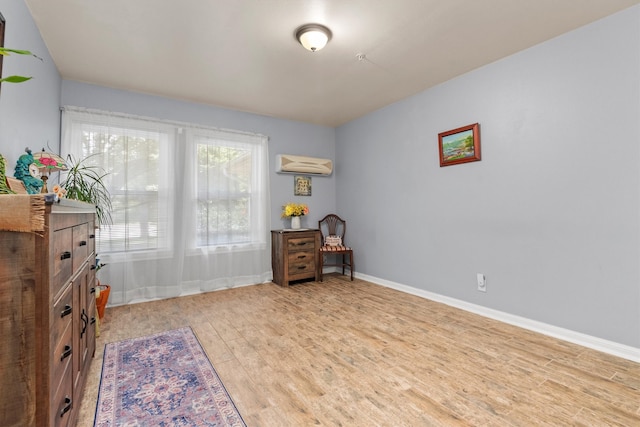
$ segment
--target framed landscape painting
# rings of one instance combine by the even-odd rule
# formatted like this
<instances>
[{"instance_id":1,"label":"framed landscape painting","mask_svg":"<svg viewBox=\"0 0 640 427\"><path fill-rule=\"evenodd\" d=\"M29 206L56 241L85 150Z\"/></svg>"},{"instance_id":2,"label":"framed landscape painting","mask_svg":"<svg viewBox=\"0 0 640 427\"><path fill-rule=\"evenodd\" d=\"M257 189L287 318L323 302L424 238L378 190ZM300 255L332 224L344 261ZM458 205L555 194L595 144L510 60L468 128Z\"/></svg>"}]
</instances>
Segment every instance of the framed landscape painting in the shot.
<instances>
[{"instance_id":1,"label":"framed landscape painting","mask_svg":"<svg viewBox=\"0 0 640 427\"><path fill-rule=\"evenodd\" d=\"M464 163L477 161L481 160L479 123L470 125L444 132L438 134L439 142L440 167Z\"/></svg>"}]
</instances>

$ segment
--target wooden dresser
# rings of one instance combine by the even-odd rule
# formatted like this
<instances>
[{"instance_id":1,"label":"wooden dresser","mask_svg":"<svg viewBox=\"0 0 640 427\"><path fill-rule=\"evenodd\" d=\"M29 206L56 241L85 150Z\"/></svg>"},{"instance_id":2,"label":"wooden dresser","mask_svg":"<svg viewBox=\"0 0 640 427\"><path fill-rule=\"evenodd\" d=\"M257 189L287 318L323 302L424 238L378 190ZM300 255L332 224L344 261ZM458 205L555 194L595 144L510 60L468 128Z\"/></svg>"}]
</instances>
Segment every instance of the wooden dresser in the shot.
<instances>
[{"instance_id":1,"label":"wooden dresser","mask_svg":"<svg viewBox=\"0 0 640 427\"><path fill-rule=\"evenodd\" d=\"M95 351L95 323L96 319L95 298L95 210L92 205L68 200L46 204L43 195L0 195L0 427L47 426L71 426L75 424L88 368Z\"/></svg>"},{"instance_id":2,"label":"wooden dresser","mask_svg":"<svg viewBox=\"0 0 640 427\"><path fill-rule=\"evenodd\" d=\"M272 260L273 282L282 286L287 286L293 281L307 279L319 280L319 250L321 242L321 238L320 231L316 229L298 230L272 230Z\"/></svg>"}]
</instances>

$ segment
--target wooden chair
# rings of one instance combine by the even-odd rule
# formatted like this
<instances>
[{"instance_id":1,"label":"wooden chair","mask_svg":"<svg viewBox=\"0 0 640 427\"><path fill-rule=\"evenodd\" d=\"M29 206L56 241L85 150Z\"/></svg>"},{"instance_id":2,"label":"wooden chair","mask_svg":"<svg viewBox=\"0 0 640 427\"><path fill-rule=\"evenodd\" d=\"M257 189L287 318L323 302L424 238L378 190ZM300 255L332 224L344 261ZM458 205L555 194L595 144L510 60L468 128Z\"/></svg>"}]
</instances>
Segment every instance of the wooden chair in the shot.
<instances>
[{"instance_id":1,"label":"wooden chair","mask_svg":"<svg viewBox=\"0 0 640 427\"><path fill-rule=\"evenodd\" d=\"M344 238L346 231L346 222L338 216L334 214L329 214L317 223L320 231L322 239L322 245L320 248L320 255L319 276L321 282L323 279L323 266L333 266L342 267L342 274L345 275L345 267L349 267L351 274L351 281L353 281L354 275L354 265L353 252L352 248L346 246ZM335 255L335 263L325 263L325 256Z\"/></svg>"}]
</instances>

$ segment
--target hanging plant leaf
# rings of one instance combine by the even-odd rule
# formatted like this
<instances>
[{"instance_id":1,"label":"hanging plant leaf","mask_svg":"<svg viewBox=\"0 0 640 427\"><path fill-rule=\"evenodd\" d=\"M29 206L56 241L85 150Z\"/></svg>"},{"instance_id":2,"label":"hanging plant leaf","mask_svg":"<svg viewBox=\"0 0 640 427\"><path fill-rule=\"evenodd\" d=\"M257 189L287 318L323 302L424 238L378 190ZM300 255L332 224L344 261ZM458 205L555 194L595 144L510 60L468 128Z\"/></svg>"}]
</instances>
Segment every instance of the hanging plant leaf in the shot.
<instances>
[{"instance_id":1,"label":"hanging plant leaf","mask_svg":"<svg viewBox=\"0 0 640 427\"><path fill-rule=\"evenodd\" d=\"M0 47L0 55L8 56L11 53L23 55L29 55L34 57L42 61L43 59L39 57L31 52L27 50L16 49L12 49L3 47Z\"/></svg>"},{"instance_id":2,"label":"hanging plant leaf","mask_svg":"<svg viewBox=\"0 0 640 427\"><path fill-rule=\"evenodd\" d=\"M10 76L5 78L0 79L0 82L19 83L21 83L30 80L32 77L19 76L15 75L14 76Z\"/></svg>"},{"instance_id":3,"label":"hanging plant leaf","mask_svg":"<svg viewBox=\"0 0 640 427\"><path fill-rule=\"evenodd\" d=\"M27 50L15 49L11 49L3 47L0 47L0 55L7 56L11 54L27 55L32 56L42 61L44 60L31 52ZM32 77L29 77L13 75L5 78L0 78L0 83L4 82L13 83L21 83L32 79Z\"/></svg>"},{"instance_id":4,"label":"hanging plant leaf","mask_svg":"<svg viewBox=\"0 0 640 427\"><path fill-rule=\"evenodd\" d=\"M17 49L1 48L0 49L0 54L5 55L9 55L9 53L13 53L25 55L32 55L31 51Z\"/></svg>"}]
</instances>

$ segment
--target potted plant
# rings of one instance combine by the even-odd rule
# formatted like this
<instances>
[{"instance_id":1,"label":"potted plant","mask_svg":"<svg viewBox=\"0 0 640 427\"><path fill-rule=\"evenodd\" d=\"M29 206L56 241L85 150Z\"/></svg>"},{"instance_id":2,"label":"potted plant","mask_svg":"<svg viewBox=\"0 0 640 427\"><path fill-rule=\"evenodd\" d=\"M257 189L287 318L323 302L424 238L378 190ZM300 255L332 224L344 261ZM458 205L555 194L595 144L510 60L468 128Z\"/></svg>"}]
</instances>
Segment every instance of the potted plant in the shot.
<instances>
[{"instance_id":1,"label":"potted plant","mask_svg":"<svg viewBox=\"0 0 640 427\"><path fill-rule=\"evenodd\" d=\"M61 189L63 189L62 196L73 199L93 204L96 208L96 216L100 225L110 225L112 222L111 213L112 207L110 194L104 183L104 177L109 174L98 166L87 164L86 161L94 155L89 156L79 161L72 155L67 156L68 169L66 177L60 184Z\"/></svg>"},{"instance_id":2,"label":"potted plant","mask_svg":"<svg viewBox=\"0 0 640 427\"><path fill-rule=\"evenodd\" d=\"M305 204L298 204L290 202L282 207L282 211L281 218L291 218L291 229L301 229L300 217L309 214L309 207Z\"/></svg>"}]
</instances>

